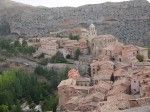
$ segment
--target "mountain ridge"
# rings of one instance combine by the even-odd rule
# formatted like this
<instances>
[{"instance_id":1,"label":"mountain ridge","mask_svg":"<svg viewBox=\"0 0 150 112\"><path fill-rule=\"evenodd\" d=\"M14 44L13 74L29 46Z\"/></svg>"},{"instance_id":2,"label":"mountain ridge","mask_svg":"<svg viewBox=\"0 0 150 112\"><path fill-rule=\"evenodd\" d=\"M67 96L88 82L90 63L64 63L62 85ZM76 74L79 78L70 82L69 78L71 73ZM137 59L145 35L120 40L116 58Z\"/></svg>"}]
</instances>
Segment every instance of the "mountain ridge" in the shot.
<instances>
[{"instance_id":1,"label":"mountain ridge","mask_svg":"<svg viewBox=\"0 0 150 112\"><path fill-rule=\"evenodd\" d=\"M50 31L54 31L72 28L75 27L87 27L89 24L94 23L98 31L98 34L111 34L115 36L121 40L130 43L135 43L141 45L149 45L150 43L149 35L150 33L150 3L146 0L135 0L120 2L114 3L116 2L110 2L99 4L86 5L77 7L61 7L57 8L39 7L32 7L32 6L14 2L15 1L5 0L0 0L5 3L9 1L9 5L5 6L3 3L3 8L4 9L0 8L0 13L1 11L0 18L2 24L4 19L10 26L10 31L11 33L15 33L19 35L30 36L30 37L35 36L48 36Z\"/></svg>"}]
</instances>

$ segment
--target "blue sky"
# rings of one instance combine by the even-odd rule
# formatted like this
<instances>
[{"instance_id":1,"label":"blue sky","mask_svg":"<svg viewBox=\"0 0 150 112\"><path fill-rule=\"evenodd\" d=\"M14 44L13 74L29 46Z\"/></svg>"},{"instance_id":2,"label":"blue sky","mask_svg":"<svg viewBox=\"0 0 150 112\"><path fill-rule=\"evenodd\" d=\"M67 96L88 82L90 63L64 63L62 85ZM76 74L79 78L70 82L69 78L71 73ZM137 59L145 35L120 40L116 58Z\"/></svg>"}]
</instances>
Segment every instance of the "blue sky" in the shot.
<instances>
[{"instance_id":1,"label":"blue sky","mask_svg":"<svg viewBox=\"0 0 150 112\"><path fill-rule=\"evenodd\" d=\"M106 1L113 2L128 1L130 0L12 0L15 1L23 3L28 4L35 6L40 6L53 7L57 7L70 6L74 6L75 7L87 4L94 4L108 2ZM149 1L150 1L150 0L147 0Z\"/></svg>"}]
</instances>

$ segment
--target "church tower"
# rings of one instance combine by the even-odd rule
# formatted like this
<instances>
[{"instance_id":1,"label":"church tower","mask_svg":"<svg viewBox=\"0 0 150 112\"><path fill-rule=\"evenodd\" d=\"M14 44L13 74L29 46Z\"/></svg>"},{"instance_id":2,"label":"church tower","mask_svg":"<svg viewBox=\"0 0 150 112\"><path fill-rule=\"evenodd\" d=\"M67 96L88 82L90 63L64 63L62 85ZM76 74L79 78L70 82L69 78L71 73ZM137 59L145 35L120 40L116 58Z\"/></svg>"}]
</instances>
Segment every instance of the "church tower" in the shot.
<instances>
[{"instance_id":1,"label":"church tower","mask_svg":"<svg viewBox=\"0 0 150 112\"><path fill-rule=\"evenodd\" d=\"M95 27L94 24L91 24L89 27L89 36L94 37L98 36L97 35L97 32Z\"/></svg>"},{"instance_id":2,"label":"church tower","mask_svg":"<svg viewBox=\"0 0 150 112\"><path fill-rule=\"evenodd\" d=\"M88 45L90 49L89 50L90 53L94 52L92 51L93 49L93 45L92 41L96 36L97 38L97 32L95 27L94 24L92 24L89 26L88 35L88 40L87 38L88 42Z\"/></svg>"},{"instance_id":3,"label":"church tower","mask_svg":"<svg viewBox=\"0 0 150 112\"><path fill-rule=\"evenodd\" d=\"M89 40L91 43L91 40L97 36L97 32L95 27L94 24L91 24L89 27L89 33L88 38L89 36Z\"/></svg>"}]
</instances>

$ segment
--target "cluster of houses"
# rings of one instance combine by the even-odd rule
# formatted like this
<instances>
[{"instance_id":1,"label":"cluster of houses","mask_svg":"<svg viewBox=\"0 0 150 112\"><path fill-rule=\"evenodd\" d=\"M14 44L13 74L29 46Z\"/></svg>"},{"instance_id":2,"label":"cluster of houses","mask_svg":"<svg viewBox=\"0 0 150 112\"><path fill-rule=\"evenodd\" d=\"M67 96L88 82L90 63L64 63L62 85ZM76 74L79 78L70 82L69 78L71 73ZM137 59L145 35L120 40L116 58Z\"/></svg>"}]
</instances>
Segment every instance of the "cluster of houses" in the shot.
<instances>
[{"instance_id":1,"label":"cluster of houses","mask_svg":"<svg viewBox=\"0 0 150 112\"><path fill-rule=\"evenodd\" d=\"M92 24L89 29L91 29L91 33L88 34L85 39L89 41L88 45L90 49L90 55L84 55L80 57L77 65L76 69L71 69L68 73L68 79L61 81L58 86L59 104L57 111L60 112L127 112L133 112L133 110L136 112L142 110L146 112L146 109L150 110L149 105L150 107L150 63L148 57L148 49L140 47L133 45L126 45L118 41L114 36L110 35L101 35L97 36L96 33L95 26ZM87 75L80 75L78 69L84 65L88 66ZM141 55L143 57L143 61L141 63L137 57L137 55ZM87 32L85 30L84 35L85 36Z\"/></svg>"},{"instance_id":2,"label":"cluster of houses","mask_svg":"<svg viewBox=\"0 0 150 112\"><path fill-rule=\"evenodd\" d=\"M37 57L41 54L43 53L46 58L49 57L49 58L53 56L59 51L64 55L65 58L67 55L71 55L69 56L74 57L75 51L78 49L80 49L81 53L84 54L88 54L88 48L87 41L85 39L81 38L79 41L75 40L71 40L68 38L64 38L48 37L43 37L41 38L33 38L28 40L28 45L31 46L37 47L38 49L34 55L33 53L33 57Z\"/></svg>"},{"instance_id":3,"label":"cluster of houses","mask_svg":"<svg viewBox=\"0 0 150 112\"><path fill-rule=\"evenodd\" d=\"M79 49L82 55L86 55L91 54L94 56L97 56L100 52L101 48L102 48L112 43L114 43L119 40L116 39L116 38L111 35L101 35L97 36L97 32L94 25L92 24L91 24L88 29L80 28L76 29L72 29L74 30L69 33L73 33L73 35L79 35L80 37L80 39L78 40L72 40L68 38L53 37L31 38L30 38L27 40L28 46L33 46L37 48L36 54L35 52L33 55L33 57L37 57L43 53L46 58L49 57L49 58L56 54L59 50L64 56L65 58L68 54L69 55L72 57L76 56L75 55L75 51L78 49Z\"/></svg>"},{"instance_id":4,"label":"cluster of houses","mask_svg":"<svg viewBox=\"0 0 150 112\"><path fill-rule=\"evenodd\" d=\"M51 36L52 37L33 38L28 39L27 42L29 46L33 46L37 48L37 51L34 55L33 53L33 57L37 57L42 54L47 58L49 57L50 58L54 55L59 51L64 55L65 58L67 55L71 55L69 56L74 57L75 55L76 50L79 49L81 53L81 54L85 55L89 54L89 48L88 41L85 35L89 35L88 38L92 37L94 36L90 36L91 34L95 35L97 33L92 33L92 34L90 33L93 32L93 29L90 28L94 26L93 25L89 27L89 31L85 29L84 31L82 28L77 32L75 28L76 34L72 34L75 35L80 35L80 39L78 40L72 40L68 38L63 38ZM86 30L86 34L85 33Z\"/></svg>"},{"instance_id":5,"label":"cluster of houses","mask_svg":"<svg viewBox=\"0 0 150 112\"><path fill-rule=\"evenodd\" d=\"M88 29L80 28L72 29L71 32L74 35L79 35L81 39L77 40L72 40L68 38L52 37L57 35L57 32L51 33L53 36L51 37L33 38L28 39L27 42L29 46L33 46L37 48L37 52L32 55L36 58L42 54L44 54L45 58L50 58L55 55L58 51L62 53L65 58L68 54L73 58L77 49L79 49L81 53L78 61L75 61L75 68L71 69L68 73L68 79L62 81L58 86L59 103L57 111L60 112L122 112L139 111L144 108L150 110L148 107L150 106L150 64L148 56L148 50L149 49L133 45L127 45L122 43L117 40L117 38L111 35L98 35L94 25L92 23ZM139 56L142 58L142 62L136 57ZM85 72L81 73L81 68Z\"/></svg>"}]
</instances>

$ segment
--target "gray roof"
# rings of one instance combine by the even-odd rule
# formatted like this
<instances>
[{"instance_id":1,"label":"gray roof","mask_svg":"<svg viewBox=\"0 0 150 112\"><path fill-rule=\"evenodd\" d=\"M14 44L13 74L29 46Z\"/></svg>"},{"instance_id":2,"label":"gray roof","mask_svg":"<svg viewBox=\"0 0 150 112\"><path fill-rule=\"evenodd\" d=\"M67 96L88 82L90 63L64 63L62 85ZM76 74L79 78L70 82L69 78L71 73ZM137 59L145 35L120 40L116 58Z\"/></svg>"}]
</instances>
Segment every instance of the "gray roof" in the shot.
<instances>
[{"instance_id":1,"label":"gray roof","mask_svg":"<svg viewBox=\"0 0 150 112\"><path fill-rule=\"evenodd\" d=\"M115 111L118 112L150 112L150 105L145 106L139 107L138 107L125 110L119 111Z\"/></svg>"}]
</instances>

